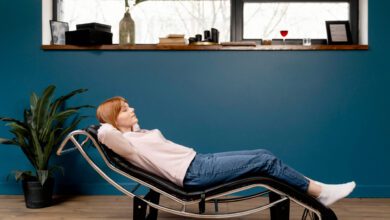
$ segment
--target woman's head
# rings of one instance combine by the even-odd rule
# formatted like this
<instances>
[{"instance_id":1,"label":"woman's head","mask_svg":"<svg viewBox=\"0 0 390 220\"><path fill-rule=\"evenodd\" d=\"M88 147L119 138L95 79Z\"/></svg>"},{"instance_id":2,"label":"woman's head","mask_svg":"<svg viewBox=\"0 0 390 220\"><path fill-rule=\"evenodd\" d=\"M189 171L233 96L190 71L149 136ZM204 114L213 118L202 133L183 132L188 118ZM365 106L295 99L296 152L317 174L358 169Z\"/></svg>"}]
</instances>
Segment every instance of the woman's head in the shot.
<instances>
[{"instance_id":1,"label":"woman's head","mask_svg":"<svg viewBox=\"0 0 390 220\"><path fill-rule=\"evenodd\" d=\"M133 126L139 122L134 112L134 108L129 107L126 99L119 97L114 97L107 100L100 104L97 110L96 116L98 120L102 123L108 123L112 125L123 132L126 131L131 131Z\"/></svg>"}]
</instances>

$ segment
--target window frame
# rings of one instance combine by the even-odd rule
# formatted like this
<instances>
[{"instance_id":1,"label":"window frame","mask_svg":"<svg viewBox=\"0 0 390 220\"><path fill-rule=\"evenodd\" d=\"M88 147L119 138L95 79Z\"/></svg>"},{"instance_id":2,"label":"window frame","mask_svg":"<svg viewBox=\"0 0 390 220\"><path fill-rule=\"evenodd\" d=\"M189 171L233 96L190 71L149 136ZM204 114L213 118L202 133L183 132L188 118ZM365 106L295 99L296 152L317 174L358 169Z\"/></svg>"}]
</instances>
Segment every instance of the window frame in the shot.
<instances>
[{"instance_id":1,"label":"window frame","mask_svg":"<svg viewBox=\"0 0 390 220\"><path fill-rule=\"evenodd\" d=\"M231 31L230 38L231 41L255 41L260 44L262 39L243 39L243 8L244 2L263 2L261 3L268 2L346 2L350 4L350 16L349 20L351 28L352 36L352 40L353 44L358 44L359 34L359 0L230 0L231 4L231 10L230 27ZM53 19L57 21L57 11L58 9L57 4L57 0L53 0ZM313 41L323 42L323 39L313 39Z\"/></svg>"},{"instance_id":2,"label":"window frame","mask_svg":"<svg viewBox=\"0 0 390 220\"><path fill-rule=\"evenodd\" d=\"M350 4L350 11L349 16L350 14L349 20L351 28L353 44L358 44L359 34L359 29L358 31L359 23L359 0L231 0L231 41L255 41L261 44L261 39L243 39L243 6L245 2L256 2L260 3L273 2L271 3L280 2L300 2L304 3L315 2L346 2ZM323 42L323 39L313 39L313 41Z\"/></svg>"}]
</instances>

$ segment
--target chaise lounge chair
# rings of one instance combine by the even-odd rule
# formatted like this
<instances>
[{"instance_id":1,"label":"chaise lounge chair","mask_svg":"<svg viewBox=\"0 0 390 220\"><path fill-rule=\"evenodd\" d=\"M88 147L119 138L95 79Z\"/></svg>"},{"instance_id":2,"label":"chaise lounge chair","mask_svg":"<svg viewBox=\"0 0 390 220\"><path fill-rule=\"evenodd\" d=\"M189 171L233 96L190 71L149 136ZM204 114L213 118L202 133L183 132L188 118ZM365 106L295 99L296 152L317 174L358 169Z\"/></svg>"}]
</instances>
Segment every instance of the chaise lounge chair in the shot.
<instances>
[{"instance_id":1,"label":"chaise lounge chair","mask_svg":"<svg viewBox=\"0 0 390 220\"><path fill-rule=\"evenodd\" d=\"M72 132L66 137L57 151L57 155L74 151L78 149L82 155L93 168L98 173L107 181L120 191L126 195L133 199L133 219L138 220L157 220L158 210L181 216L196 218L201 218L220 219L243 216L270 209L270 215L272 220L288 220L290 212L290 200L305 208L301 219L311 218L318 220L337 220L335 213L312 197L299 191L283 182L268 177L260 176L250 176L204 189L187 189L179 186L163 178L150 173L135 166L122 158L97 140L97 135L98 125L93 125L84 130L76 130ZM105 163L111 170L124 176L138 184L130 191L124 188L108 176L89 156L83 148L89 141L96 147ZM258 197L268 195L269 203L252 209L239 211L230 213L221 213L218 208L220 203L225 203L238 202ZM249 195L237 197L222 198L222 197L247 190L254 188L267 189L260 192ZM160 195L167 197L180 205L181 209L175 209L170 207L164 206L159 203ZM149 189L149 192L143 197L135 194L135 192L141 185ZM191 212L186 209L188 205L198 204L199 212ZM214 203L214 209L212 213L206 213L206 203ZM68 149L64 148L70 140L76 146ZM85 137L84 141L77 141L81 137Z\"/></svg>"}]
</instances>

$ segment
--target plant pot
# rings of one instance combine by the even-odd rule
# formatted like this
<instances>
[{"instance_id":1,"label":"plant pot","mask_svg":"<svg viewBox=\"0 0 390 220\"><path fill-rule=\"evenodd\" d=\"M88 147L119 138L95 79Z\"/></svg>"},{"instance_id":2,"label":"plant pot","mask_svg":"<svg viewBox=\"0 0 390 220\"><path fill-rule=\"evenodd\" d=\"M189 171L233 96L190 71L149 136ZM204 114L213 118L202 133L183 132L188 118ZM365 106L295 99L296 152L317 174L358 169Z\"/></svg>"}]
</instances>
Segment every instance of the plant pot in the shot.
<instances>
[{"instance_id":1,"label":"plant pot","mask_svg":"<svg viewBox=\"0 0 390 220\"><path fill-rule=\"evenodd\" d=\"M22 182L25 200L26 206L28 208L41 208L50 206L52 203L52 198L54 186L54 178L48 178L44 184L43 187L40 182L36 180L23 180Z\"/></svg>"}]
</instances>

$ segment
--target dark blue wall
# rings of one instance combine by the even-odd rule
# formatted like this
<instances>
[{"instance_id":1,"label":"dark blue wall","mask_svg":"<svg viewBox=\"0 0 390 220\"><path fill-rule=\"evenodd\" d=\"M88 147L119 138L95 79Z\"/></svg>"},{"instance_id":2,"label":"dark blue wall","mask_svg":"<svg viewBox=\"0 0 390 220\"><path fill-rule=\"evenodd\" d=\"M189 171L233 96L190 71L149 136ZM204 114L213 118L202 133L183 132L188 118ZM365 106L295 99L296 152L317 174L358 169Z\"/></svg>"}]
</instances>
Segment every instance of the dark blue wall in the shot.
<instances>
[{"instance_id":1,"label":"dark blue wall","mask_svg":"<svg viewBox=\"0 0 390 220\"><path fill-rule=\"evenodd\" d=\"M352 196L359 197L373 197L390 196L390 182L389 95L390 91L388 25L390 1L370 1L369 15L370 47L369 51L270 51L242 52L227 51L215 52L201 51L183 52L145 51L104 51L100 52L80 51L44 51L40 49L41 39L41 0L24 0L20 1L0 1L0 14L2 22L0 57L1 82L0 91L0 114L20 118L24 107L28 106L28 97L32 91L40 91L49 84L58 85L58 95L79 88L88 88L89 92L74 99L73 104L97 104L107 98L116 95L125 96L136 109L142 128L158 128L170 139L178 143L195 148L199 152L209 152L261 148L269 149L289 164L306 175L324 182L336 183L355 180L358 186ZM57 192L66 192L88 194L113 194L118 192L97 175L82 158L79 152L54 159L65 168L65 176L58 179ZM21 187L12 178L7 181L6 177L13 170L30 168L28 162L17 147L0 146L0 194L21 194ZM0 129L0 137L10 137L3 125ZM81 126L97 122L92 117ZM126 179L115 176L119 182L126 183ZM92 156L98 155L91 148Z\"/></svg>"}]
</instances>

